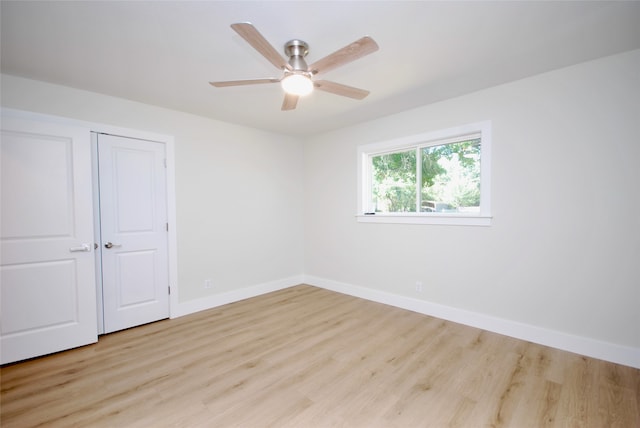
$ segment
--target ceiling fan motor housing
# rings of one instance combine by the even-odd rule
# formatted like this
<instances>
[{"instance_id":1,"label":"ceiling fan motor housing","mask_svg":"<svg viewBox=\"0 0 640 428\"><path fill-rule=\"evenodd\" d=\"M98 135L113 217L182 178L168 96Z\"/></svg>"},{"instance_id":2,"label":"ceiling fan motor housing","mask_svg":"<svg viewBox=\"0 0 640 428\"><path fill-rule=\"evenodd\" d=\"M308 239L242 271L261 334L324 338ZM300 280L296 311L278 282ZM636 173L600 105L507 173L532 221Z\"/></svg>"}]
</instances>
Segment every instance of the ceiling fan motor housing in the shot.
<instances>
[{"instance_id":1,"label":"ceiling fan motor housing","mask_svg":"<svg viewBox=\"0 0 640 428\"><path fill-rule=\"evenodd\" d=\"M309 48L307 43L301 40L294 39L286 42L284 49L285 53L289 58L288 62L294 72L307 72L308 66L303 58L308 54Z\"/></svg>"}]
</instances>

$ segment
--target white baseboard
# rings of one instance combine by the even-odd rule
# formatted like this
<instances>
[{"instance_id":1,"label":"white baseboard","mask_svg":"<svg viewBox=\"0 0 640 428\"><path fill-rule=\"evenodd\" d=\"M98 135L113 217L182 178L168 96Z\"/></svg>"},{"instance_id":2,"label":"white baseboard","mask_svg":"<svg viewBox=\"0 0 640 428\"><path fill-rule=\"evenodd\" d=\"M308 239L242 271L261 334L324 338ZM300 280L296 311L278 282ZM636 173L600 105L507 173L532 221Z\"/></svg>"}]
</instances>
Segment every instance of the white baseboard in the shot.
<instances>
[{"instance_id":1,"label":"white baseboard","mask_svg":"<svg viewBox=\"0 0 640 428\"><path fill-rule=\"evenodd\" d=\"M298 285L304 282L304 275L297 275L290 277L250 286L194 300L172 304L170 317L175 318L204 310L209 309L253 297L271 292L276 291Z\"/></svg>"},{"instance_id":2,"label":"white baseboard","mask_svg":"<svg viewBox=\"0 0 640 428\"><path fill-rule=\"evenodd\" d=\"M539 327L510 320L495 317L386 292L308 275L304 275L304 283L349 295L405 309L508 336L527 341L587 356L628 366L640 368L640 348L636 348L619 345Z\"/></svg>"}]
</instances>

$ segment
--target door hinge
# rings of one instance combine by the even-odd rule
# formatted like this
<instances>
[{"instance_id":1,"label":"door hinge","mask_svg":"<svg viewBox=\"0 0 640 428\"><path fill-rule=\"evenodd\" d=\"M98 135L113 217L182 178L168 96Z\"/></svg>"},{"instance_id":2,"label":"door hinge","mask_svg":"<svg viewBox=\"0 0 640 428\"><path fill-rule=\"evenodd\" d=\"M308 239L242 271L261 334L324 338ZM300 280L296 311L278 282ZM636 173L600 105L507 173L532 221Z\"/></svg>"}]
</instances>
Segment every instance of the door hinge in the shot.
<instances>
[{"instance_id":1,"label":"door hinge","mask_svg":"<svg viewBox=\"0 0 640 428\"><path fill-rule=\"evenodd\" d=\"M164 168L167 168L167 159L165 158L164 157L163 162Z\"/></svg>"},{"instance_id":2,"label":"door hinge","mask_svg":"<svg viewBox=\"0 0 640 428\"><path fill-rule=\"evenodd\" d=\"M167 221L166 226L166 231L169 231L169 226Z\"/></svg>"},{"instance_id":3,"label":"door hinge","mask_svg":"<svg viewBox=\"0 0 640 428\"><path fill-rule=\"evenodd\" d=\"M171 290L169 285L168 290L168 294L170 295L171 294Z\"/></svg>"}]
</instances>

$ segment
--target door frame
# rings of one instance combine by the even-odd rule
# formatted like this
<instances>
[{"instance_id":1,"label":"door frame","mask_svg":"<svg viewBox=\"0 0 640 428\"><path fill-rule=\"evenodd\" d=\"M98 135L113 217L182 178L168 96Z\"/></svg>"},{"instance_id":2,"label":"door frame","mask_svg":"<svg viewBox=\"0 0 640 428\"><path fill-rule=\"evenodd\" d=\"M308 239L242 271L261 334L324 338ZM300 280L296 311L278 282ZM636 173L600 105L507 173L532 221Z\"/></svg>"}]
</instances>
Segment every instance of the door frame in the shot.
<instances>
[{"instance_id":1,"label":"door frame","mask_svg":"<svg viewBox=\"0 0 640 428\"><path fill-rule=\"evenodd\" d=\"M179 292L177 268L177 231L175 185L175 158L174 137L169 135L85 121L69 118L1 107L0 112L2 116L52 123L85 127L90 129L92 143L96 133L104 133L119 136L164 143L166 148L166 174L168 239L168 263L170 292L169 301L169 315L171 319L181 315L178 310L179 304ZM99 330L102 326L101 294L95 303L100 305L98 316ZM94 209L94 237L97 232L95 227L97 215ZM96 188L93 187L94 204L96 199ZM100 269L97 262L96 271Z\"/></svg>"}]
</instances>

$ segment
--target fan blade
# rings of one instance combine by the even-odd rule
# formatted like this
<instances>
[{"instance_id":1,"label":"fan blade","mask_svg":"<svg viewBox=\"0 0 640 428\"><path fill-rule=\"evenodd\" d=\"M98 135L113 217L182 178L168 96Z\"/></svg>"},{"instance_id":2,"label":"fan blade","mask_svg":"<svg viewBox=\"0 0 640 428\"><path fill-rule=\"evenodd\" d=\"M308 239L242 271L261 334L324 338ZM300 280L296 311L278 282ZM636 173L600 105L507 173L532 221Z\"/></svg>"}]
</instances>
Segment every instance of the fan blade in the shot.
<instances>
[{"instance_id":1,"label":"fan blade","mask_svg":"<svg viewBox=\"0 0 640 428\"><path fill-rule=\"evenodd\" d=\"M371 38L366 36L358 40L327 56L317 61L309 66L308 70L313 73L323 73L342 65L343 65L360 58L378 50L378 44Z\"/></svg>"},{"instance_id":2,"label":"fan blade","mask_svg":"<svg viewBox=\"0 0 640 428\"><path fill-rule=\"evenodd\" d=\"M235 23L230 26L234 30L262 55L275 66L280 69L291 69L291 66L287 62L263 36L258 31L251 23L247 22L243 23Z\"/></svg>"},{"instance_id":3,"label":"fan blade","mask_svg":"<svg viewBox=\"0 0 640 428\"><path fill-rule=\"evenodd\" d=\"M370 92L366 90L361 89L333 82L324 80L314 80L314 86L319 90L320 90L338 95L352 98L360 100L366 97Z\"/></svg>"},{"instance_id":4,"label":"fan blade","mask_svg":"<svg viewBox=\"0 0 640 428\"><path fill-rule=\"evenodd\" d=\"M271 83L276 83L280 81L280 79L272 78L268 78L264 79L255 79L243 80L229 81L213 82L209 82L212 86L217 87L239 86L246 85L258 84Z\"/></svg>"},{"instance_id":5,"label":"fan blade","mask_svg":"<svg viewBox=\"0 0 640 428\"><path fill-rule=\"evenodd\" d=\"M289 94L285 94L285 98L284 98L281 110L284 111L288 110L292 110L296 108L297 102L299 98L300 97L295 95Z\"/></svg>"}]
</instances>

